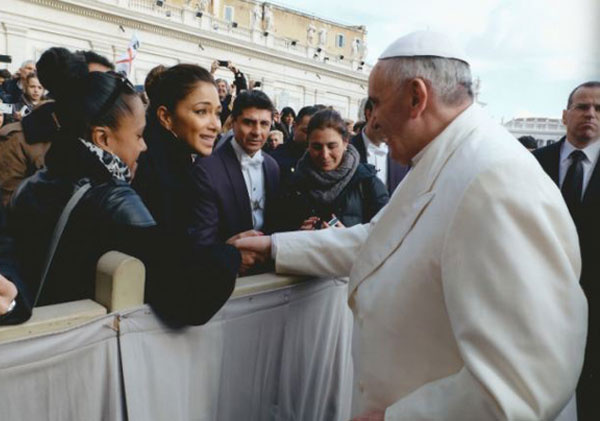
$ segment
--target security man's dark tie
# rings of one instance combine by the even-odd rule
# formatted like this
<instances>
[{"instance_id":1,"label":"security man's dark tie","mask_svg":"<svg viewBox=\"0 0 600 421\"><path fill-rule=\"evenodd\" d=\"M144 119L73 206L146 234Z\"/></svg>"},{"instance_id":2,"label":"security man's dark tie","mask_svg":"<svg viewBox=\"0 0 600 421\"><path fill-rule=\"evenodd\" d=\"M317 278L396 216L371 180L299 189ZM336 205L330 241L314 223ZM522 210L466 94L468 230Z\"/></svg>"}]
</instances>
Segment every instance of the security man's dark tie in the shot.
<instances>
[{"instance_id":1,"label":"security man's dark tie","mask_svg":"<svg viewBox=\"0 0 600 421\"><path fill-rule=\"evenodd\" d=\"M561 190L566 203L572 215L576 210L581 202L583 183L583 160L587 156L580 150L574 150L569 156L571 161L570 165L565 176Z\"/></svg>"}]
</instances>

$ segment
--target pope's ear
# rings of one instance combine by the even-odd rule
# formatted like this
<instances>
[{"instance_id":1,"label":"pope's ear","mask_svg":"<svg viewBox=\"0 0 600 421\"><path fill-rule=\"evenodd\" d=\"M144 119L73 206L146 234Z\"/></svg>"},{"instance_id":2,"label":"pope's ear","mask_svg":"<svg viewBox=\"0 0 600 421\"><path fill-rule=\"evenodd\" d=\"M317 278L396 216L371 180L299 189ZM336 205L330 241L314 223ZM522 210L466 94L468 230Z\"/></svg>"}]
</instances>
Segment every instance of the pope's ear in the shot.
<instances>
[{"instance_id":1,"label":"pope's ear","mask_svg":"<svg viewBox=\"0 0 600 421\"><path fill-rule=\"evenodd\" d=\"M161 125L167 130L172 130L172 117L170 111L163 105L162 105L157 108L156 113L157 118Z\"/></svg>"},{"instance_id":2,"label":"pope's ear","mask_svg":"<svg viewBox=\"0 0 600 421\"><path fill-rule=\"evenodd\" d=\"M409 82L410 86L411 105L411 117L413 118L417 117L422 114L426 107L429 99L429 93L427 85L423 79L419 78L415 78Z\"/></svg>"},{"instance_id":3,"label":"pope's ear","mask_svg":"<svg viewBox=\"0 0 600 421\"><path fill-rule=\"evenodd\" d=\"M104 150L112 153L109 146L110 130L109 128L101 126L92 127L90 139L93 144L98 147Z\"/></svg>"}]
</instances>

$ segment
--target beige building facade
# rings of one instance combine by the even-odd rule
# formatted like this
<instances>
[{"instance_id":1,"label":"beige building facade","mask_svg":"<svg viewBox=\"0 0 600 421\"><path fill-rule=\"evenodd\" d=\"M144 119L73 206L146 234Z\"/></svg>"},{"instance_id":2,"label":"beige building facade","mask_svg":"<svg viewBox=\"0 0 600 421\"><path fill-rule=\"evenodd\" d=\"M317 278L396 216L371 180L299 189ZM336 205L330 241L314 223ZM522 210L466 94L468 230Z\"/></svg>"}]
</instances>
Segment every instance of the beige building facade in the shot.
<instances>
[{"instance_id":1,"label":"beige building facade","mask_svg":"<svg viewBox=\"0 0 600 421\"><path fill-rule=\"evenodd\" d=\"M273 100L278 108L290 106L297 110L302 106L317 103L332 105L346 117L356 118L360 101L367 95L368 67L364 62L366 32L363 27L343 25L276 5L248 0L1 0L0 5L0 54L12 55L13 63L6 67L14 72L25 59L38 59L43 51L52 46L61 46L71 49L93 50L115 61L125 52L133 34L139 39L140 45L130 76L134 83L142 85L148 71L158 64L196 63L209 69L212 60L230 60L252 80L262 82L262 88ZM218 69L216 76L232 81L234 76L226 69Z\"/></svg>"},{"instance_id":2,"label":"beige building facade","mask_svg":"<svg viewBox=\"0 0 600 421\"><path fill-rule=\"evenodd\" d=\"M535 138L539 147L545 146L552 143L556 142L566 134L566 128L561 120L557 118L537 117L525 117L523 118L515 118L503 123L504 127L517 138L524 136L531 136Z\"/></svg>"}]
</instances>

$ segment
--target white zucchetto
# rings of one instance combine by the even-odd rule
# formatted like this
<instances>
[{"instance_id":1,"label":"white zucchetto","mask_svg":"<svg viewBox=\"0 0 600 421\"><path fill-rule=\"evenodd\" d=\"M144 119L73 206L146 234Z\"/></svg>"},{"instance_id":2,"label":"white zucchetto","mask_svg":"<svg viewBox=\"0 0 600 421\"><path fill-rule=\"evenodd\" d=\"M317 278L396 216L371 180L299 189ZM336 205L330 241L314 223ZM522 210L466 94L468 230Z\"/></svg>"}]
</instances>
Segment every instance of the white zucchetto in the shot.
<instances>
[{"instance_id":1,"label":"white zucchetto","mask_svg":"<svg viewBox=\"0 0 600 421\"><path fill-rule=\"evenodd\" d=\"M452 41L450 37L443 34L431 31L416 31L402 37L395 41L386 48L379 58L379 60L400 57L409 57L430 56L460 60L468 64L466 53L462 48Z\"/></svg>"}]
</instances>

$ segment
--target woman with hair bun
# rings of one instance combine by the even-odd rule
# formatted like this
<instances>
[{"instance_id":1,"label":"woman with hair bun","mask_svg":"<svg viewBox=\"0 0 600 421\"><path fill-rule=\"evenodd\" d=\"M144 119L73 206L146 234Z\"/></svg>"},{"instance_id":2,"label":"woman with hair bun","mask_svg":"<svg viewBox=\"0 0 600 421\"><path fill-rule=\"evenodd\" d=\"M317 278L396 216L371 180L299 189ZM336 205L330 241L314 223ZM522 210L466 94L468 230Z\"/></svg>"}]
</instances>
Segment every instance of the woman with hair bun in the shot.
<instances>
[{"instance_id":1,"label":"woman with hair bun","mask_svg":"<svg viewBox=\"0 0 600 421\"><path fill-rule=\"evenodd\" d=\"M346 227L368 222L390 199L385 186L376 175L375 169L372 165L361 163L358 152L348 141L349 136L346 125L340 114L331 109L325 109L313 115L309 122L307 131L308 147L307 151L299 161L281 202L285 208L279 213L286 218L283 228L289 230L299 229L309 230L329 227L330 223L338 227Z\"/></svg>"},{"instance_id":2,"label":"woman with hair bun","mask_svg":"<svg viewBox=\"0 0 600 421\"><path fill-rule=\"evenodd\" d=\"M29 287L29 294L32 298L37 291L55 227L67 203L82 186L91 185L73 209L56 250L37 304L49 304L93 297L96 262L108 250L117 250L138 257L146 266L146 299L169 326L178 326L205 323L223 305L233 290L239 257L237 250L227 246L205 248L204 254L191 256L189 247L157 223L130 183L136 173L138 156L147 148L143 138L145 123L145 110L139 96L129 81L116 73L89 72L84 59L62 48L52 48L42 55L37 66L40 80L56 100L56 116L61 129L45 158L47 167L22 183L12 200L12 225L23 270L23 276Z\"/></svg>"}]
</instances>

